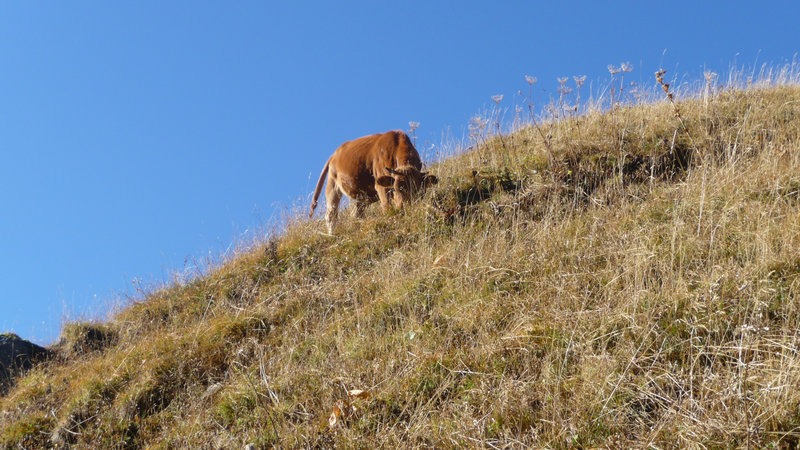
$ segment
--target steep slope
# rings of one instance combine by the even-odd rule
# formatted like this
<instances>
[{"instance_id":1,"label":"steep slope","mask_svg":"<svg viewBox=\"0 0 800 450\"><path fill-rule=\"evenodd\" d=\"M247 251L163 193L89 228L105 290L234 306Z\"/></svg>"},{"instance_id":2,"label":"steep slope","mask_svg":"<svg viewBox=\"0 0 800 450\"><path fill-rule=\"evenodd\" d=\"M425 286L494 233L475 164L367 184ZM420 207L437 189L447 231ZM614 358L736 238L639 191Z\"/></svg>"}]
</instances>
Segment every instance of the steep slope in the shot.
<instances>
[{"instance_id":1,"label":"steep slope","mask_svg":"<svg viewBox=\"0 0 800 450\"><path fill-rule=\"evenodd\" d=\"M281 235L258 245L196 280L160 290L101 325L71 324L65 330L58 360L30 371L0 402L0 444L8 447L87 446L124 448L155 444L163 447L310 446L550 446L797 445L800 434L800 373L798 300L800 257L800 87L788 86L723 92L712 98L624 107L524 128L507 136L475 136L475 148L430 167L442 182L405 212L383 215L373 207L364 221L344 217L337 237L324 236L321 222L294 220Z\"/></svg>"}]
</instances>

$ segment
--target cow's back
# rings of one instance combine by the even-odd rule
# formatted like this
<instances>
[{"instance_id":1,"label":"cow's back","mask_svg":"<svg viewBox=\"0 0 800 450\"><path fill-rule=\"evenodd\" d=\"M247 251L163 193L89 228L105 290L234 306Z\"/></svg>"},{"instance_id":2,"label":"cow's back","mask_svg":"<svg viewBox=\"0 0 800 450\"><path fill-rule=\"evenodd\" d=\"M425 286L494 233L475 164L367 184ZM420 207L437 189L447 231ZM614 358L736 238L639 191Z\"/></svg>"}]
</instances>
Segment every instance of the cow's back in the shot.
<instances>
[{"instance_id":1,"label":"cow's back","mask_svg":"<svg viewBox=\"0 0 800 450\"><path fill-rule=\"evenodd\" d=\"M374 176L376 172L383 173L385 167L395 168L410 165L421 170L421 161L419 155L407 135L401 131L391 131L367 136L343 143L335 152L332 159L338 171L355 176L359 173L365 171Z\"/></svg>"}]
</instances>

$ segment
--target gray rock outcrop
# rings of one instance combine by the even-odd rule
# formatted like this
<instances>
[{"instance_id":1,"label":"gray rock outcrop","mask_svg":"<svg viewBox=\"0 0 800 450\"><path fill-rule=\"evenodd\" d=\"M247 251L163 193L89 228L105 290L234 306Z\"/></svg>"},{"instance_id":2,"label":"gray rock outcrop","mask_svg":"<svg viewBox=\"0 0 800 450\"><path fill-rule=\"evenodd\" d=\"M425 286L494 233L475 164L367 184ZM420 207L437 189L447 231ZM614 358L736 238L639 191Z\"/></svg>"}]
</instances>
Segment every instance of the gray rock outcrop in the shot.
<instances>
[{"instance_id":1,"label":"gray rock outcrop","mask_svg":"<svg viewBox=\"0 0 800 450\"><path fill-rule=\"evenodd\" d=\"M4 394L7 389L11 386L13 379L32 367L34 364L51 356L51 352L47 349L27 341L12 333L4 333L0 335L0 395Z\"/></svg>"}]
</instances>

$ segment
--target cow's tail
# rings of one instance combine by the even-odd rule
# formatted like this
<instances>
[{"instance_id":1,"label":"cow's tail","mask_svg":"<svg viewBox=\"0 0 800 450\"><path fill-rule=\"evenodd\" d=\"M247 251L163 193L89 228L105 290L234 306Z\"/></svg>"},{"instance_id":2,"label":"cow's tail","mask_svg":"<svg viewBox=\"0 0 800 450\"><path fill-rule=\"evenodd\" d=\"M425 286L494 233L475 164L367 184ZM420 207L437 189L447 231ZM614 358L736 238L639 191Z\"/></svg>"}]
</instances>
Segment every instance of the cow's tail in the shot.
<instances>
[{"instance_id":1,"label":"cow's tail","mask_svg":"<svg viewBox=\"0 0 800 450\"><path fill-rule=\"evenodd\" d=\"M330 158L326 163L322 171L318 181L312 198L312 202L310 207L309 220L313 215L314 211L318 204L318 199L321 193L324 182L328 172L330 163Z\"/></svg>"}]
</instances>

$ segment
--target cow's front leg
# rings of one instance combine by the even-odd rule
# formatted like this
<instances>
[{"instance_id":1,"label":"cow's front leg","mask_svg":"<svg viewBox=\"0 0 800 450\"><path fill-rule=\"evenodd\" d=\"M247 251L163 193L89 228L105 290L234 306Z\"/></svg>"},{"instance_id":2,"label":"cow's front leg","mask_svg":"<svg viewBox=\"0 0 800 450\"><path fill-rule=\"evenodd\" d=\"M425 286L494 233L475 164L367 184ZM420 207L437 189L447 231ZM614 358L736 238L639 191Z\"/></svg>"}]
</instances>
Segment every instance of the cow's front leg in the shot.
<instances>
[{"instance_id":1,"label":"cow's front leg","mask_svg":"<svg viewBox=\"0 0 800 450\"><path fill-rule=\"evenodd\" d=\"M389 210L391 205L390 201L392 196L392 195L389 189L384 187L380 185L376 185L375 188L377 192L380 202L382 208L385 212Z\"/></svg>"},{"instance_id":2,"label":"cow's front leg","mask_svg":"<svg viewBox=\"0 0 800 450\"><path fill-rule=\"evenodd\" d=\"M352 211L353 217L359 218L363 218L365 214L365 210L368 205L368 203L364 201L354 200L353 202Z\"/></svg>"}]
</instances>

